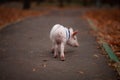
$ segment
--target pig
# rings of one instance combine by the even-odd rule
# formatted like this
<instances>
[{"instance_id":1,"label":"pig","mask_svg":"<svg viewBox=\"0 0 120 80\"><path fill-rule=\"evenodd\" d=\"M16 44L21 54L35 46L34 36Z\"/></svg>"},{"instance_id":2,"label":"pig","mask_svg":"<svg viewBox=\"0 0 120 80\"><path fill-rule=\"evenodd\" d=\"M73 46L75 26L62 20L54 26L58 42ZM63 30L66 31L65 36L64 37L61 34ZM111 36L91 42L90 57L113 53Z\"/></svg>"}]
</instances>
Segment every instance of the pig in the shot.
<instances>
[{"instance_id":1,"label":"pig","mask_svg":"<svg viewBox=\"0 0 120 80\"><path fill-rule=\"evenodd\" d=\"M52 49L52 50L54 54L54 58L58 57L58 53L60 49L60 58L63 62L65 60L64 49L66 44L74 47L78 47L79 45L76 35L78 32L79 31L73 31L73 29L71 28L64 27L64 26L59 24L55 24L51 30L50 33L50 38L53 44Z\"/></svg>"}]
</instances>

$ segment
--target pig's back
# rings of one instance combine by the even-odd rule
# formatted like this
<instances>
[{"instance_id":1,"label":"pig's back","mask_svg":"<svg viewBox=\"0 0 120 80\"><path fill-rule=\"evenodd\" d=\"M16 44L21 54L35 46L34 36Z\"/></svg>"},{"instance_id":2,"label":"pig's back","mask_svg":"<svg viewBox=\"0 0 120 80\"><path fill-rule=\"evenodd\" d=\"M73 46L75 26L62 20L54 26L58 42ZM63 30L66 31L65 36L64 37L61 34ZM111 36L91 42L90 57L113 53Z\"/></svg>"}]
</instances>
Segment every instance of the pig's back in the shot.
<instances>
[{"instance_id":1,"label":"pig's back","mask_svg":"<svg viewBox=\"0 0 120 80\"><path fill-rule=\"evenodd\" d=\"M54 41L58 39L60 40L61 38L61 41L64 36L65 38L65 32L63 31L65 31L63 26L59 24L56 24L56 26L55 24L51 30L50 34L50 38L53 42Z\"/></svg>"}]
</instances>

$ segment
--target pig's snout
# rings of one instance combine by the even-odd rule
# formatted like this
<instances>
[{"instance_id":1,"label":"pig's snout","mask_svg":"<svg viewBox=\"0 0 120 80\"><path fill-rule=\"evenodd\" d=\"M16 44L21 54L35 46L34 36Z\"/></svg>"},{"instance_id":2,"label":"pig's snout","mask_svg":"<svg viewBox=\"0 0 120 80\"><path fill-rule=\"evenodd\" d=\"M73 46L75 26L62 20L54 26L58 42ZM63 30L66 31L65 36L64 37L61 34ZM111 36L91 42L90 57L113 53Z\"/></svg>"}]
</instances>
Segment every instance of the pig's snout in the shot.
<instances>
[{"instance_id":1,"label":"pig's snout","mask_svg":"<svg viewBox=\"0 0 120 80\"><path fill-rule=\"evenodd\" d=\"M79 47L79 44L78 43L73 46L75 47Z\"/></svg>"}]
</instances>

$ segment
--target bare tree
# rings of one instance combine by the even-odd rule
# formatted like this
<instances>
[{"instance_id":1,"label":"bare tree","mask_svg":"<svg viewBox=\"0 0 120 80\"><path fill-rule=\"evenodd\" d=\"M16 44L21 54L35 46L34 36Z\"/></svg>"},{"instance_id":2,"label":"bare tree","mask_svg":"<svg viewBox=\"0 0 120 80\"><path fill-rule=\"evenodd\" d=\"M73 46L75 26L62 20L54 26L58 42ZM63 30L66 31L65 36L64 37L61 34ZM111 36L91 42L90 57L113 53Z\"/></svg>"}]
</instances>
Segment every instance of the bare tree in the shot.
<instances>
[{"instance_id":1,"label":"bare tree","mask_svg":"<svg viewBox=\"0 0 120 80\"><path fill-rule=\"evenodd\" d=\"M48 0L49 3L54 3L55 0Z\"/></svg>"},{"instance_id":2,"label":"bare tree","mask_svg":"<svg viewBox=\"0 0 120 80\"><path fill-rule=\"evenodd\" d=\"M59 4L59 7L63 7L64 5L64 0L58 0Z\"/></svg>"},{"instance_id":3,"label":"bare tree","mask_svg":"<svg viewBox=\"0 0 120 80\"><path fill-rule=\"evenodd\" d=\"M87 4L87 1L86 0L82 0L84 6L88 5Z\"/></svg>"},{"instance_id":4,"label":"bare tree","mask_svg":"<svg viewBox=\"0 0 120 80\"><path fill-rule=\"evenodd\" d=\"M66 1L69 5L72 1L73 0L66 0Z\"/></svg>"},{"instance_id":5,"label":"bare tree","mask_svg":"<svg viewBox=\"0 0 120 80\"><path fill-rule=\"evenodd\" d=\"M118 0L118 5L120 9L120 0Z\"/></svg>"},{"instance_id":6,"label":"bare tree","mask_svg":"<svg viewBox=\"0 0 120 80\"><path fill-rule=\"evenodd\" d=\"M31 0L23 0L23 9L29 9L31 6Z\"/></svg>"},{"instance_id":7,"label":"bare tree","mask_svg":"<svg viewBox=\"0 0 120 80\"><path fill-rule=\"evenodd\" d=\"M45 1L43 0L37 0L37 5L38 5L43 2Z\"/></svg>"},{"instance_id":8,"label":"bare tree","mask_svg":"<svg viewBox=\"0 0 120 80\"><path fill-rule=\"evenodd\" d=\"M0 0L0 4L7 2L7 0Z\"/></svg>"},{"instance_id":9,"label":"bare tree","mask_svg":"<svg viewBox=\"0 0 120 80\"><path fill-rule=\"evenodd\" d=\"M96 0L96 5L97 7L101 7L101 0Z\"/></svg>"}]
</instances>

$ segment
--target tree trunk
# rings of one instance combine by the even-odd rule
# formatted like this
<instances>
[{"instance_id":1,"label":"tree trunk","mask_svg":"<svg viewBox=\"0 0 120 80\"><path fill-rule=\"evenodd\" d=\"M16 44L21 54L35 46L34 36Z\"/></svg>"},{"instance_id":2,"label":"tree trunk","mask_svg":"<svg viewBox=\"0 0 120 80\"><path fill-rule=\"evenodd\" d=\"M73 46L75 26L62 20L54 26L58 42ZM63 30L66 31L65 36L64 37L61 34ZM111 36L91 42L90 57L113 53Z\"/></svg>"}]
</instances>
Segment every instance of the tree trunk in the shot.
<instances>
[{"instance_id":1,"label":"tree trunk","mask_svg":"<svg viewBox=\"0 0 120 80\"><path fill-rule=\"evenodd\" d=\"M23 9L29 9L31 6L31 1L29 0L23 0Z\"/></svg>"},{"instance_id":2,"label":"tree trunk","mask_svg":"<svg viewBox=\"0 0 120 80\"><path fill-rule=\"evenodd\" d=\"M96 0L96 5L97 7L101 7L101 0Z\"/></svg>"},{"instance_id":3,"label":"tree trunk","mask_svg":"<svg viewBox=\"0 0 120 80\"><path fill-rule=\"evenodd\" d=\"M49 3L54 3L54 0L48 0Z\"/></svg>"},{"instance_id":4,"label":"tree trunk","mask_svg":"<svg viewBox=\"0 0 120 80\"><path fill-rule=\"evenodd\" d=\"M58 0L59 2L59 7L64 7L64 0Z\"/></svg>"},{"instance_id":5,"label":"tree trunk","mask_svg":"<svg viewBox=\"0 0 120 80\"><path fill-rule=\"evenodd\" d=\"M87 1L86 0L82 0L83 4L83 6L86 6L87 5Z\"/></svg>"},{"instance_id":6,"label":"tree trunk","mask_svg":"<svg viewBox=\"0 0 120 80\"><path fill-rule=\"evenodd\" d=\"M0 0L0 4L7 2L7 0Z\"/></svg>"},{"instance_id":7,"label":"tree trunk","mask_svg":"<svg viewBox=\"0 0 120 80\"><path fill-rule=\"evenodd\" d=\"M70 0L66 0L66 1L69 5L72 1Z\"/></svg>"},{"instance_id":8,"label":"tree trunk","mask_svg":"<svg viewBox=\"0 0 120 80\"><path fill-rule=\"evenodd\" d=\"M37 5L38 5L43 2L45 1L43 0L37 0Z\"/></svg>"},{"instance_id":9,"label":"tree trunk","mask_svg":"<svg viewBox=\"0 0 120 80\"><path fill-rule=\"evenodd\" d=\"M118 6L120 9L120 0L118 0Z\"/></svg>"}]
</instances>

